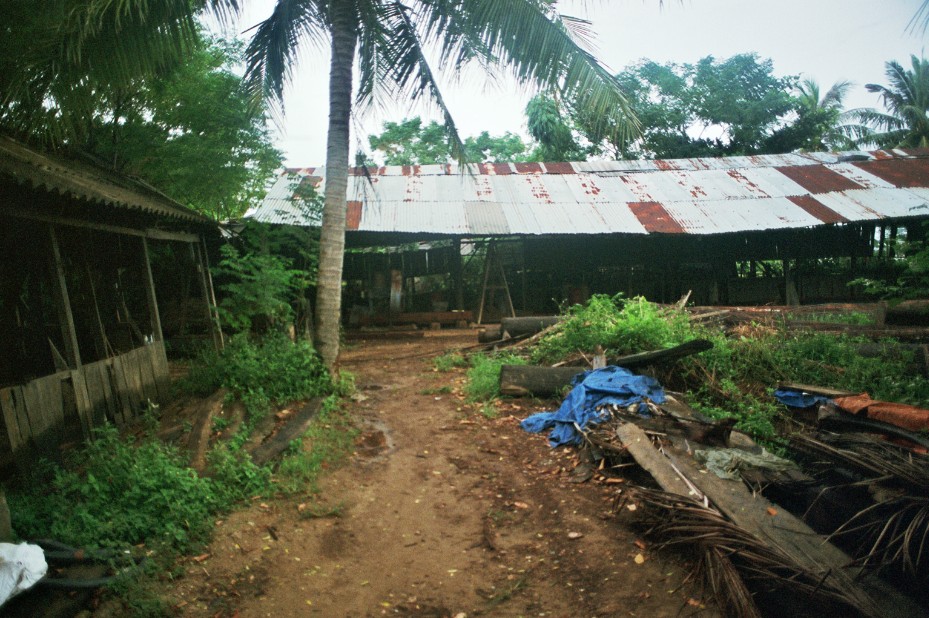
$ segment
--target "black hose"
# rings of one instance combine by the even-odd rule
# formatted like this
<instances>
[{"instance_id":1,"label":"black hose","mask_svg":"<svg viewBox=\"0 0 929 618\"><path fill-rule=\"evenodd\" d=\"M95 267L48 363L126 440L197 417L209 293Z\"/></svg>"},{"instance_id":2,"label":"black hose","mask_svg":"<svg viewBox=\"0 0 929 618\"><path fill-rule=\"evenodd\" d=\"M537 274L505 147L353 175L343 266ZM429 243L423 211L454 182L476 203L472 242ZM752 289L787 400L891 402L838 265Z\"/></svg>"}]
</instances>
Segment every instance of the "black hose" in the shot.
<instances>
[{"instance_id":1,"label":"black hose","mask_svg":"<svg viewBox=\"0 0 929 618\"><path fill-rule=\"evenodd\" d=\"M109 585L117 578L140 569L146 561L146 557L136 558L124 551L115 549L86 550L75 548L54 540L43 539L36 542L43 550L47 562L51 565L67 565L93 563L111 564L118 561L123 561L129 563L113 575L94 578L52 578L47 575L35 585L58 589L93 589Z\"/></svg>"}]
</instances>

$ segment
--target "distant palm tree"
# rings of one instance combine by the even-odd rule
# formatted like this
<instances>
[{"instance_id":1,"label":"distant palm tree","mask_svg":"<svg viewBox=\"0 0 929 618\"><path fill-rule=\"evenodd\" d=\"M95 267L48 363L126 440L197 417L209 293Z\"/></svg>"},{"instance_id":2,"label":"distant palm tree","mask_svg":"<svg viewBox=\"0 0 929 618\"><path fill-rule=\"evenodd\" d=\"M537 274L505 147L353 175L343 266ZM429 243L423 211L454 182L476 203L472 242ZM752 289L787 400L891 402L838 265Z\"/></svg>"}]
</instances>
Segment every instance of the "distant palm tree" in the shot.
<instances>
[{"instance_id":1,"label":"distant palm tree","mask_svg":"<svg viewBox=\"0 0 929 618\"><path fill-rule=\"evenodd\" d=\"M472 61L489 68L508 68L520 83L541 85L589 110L592 116L613 123L615 134L630 135L638 127L614 78L589 51L591 34L588 21L560 15L553 0L277 0L272 15L254 29L247 51L247 80L255 96L269 95L280 102L303 42L329 47L329 124L326 163L326 180L316 307L316 345L326 365L332 370L338 355L349 152L349 118L353 111L387 100L430 98L443 114L453 156L463 159L464 148L437 83L431 57L444 73L454 73ZM0 26L0 114L30 112L19 119L26 124L56 117L45 102L67 102L76 93L93 98L100 83L128 83L141 72L153 73L172 61L177 51L189 46L196 27L195 13L205 9L221 14L236 14L247 0L48 0L39 14L33 0L3 0L5 14L29 20L34 32L18 32L15 18ZM42 37L26 63L16 57L16 45ZM16 91L18 99L42 102L28 110L16 106ZM357 68L359 90L353 95L353 77ZM57 137L64 138L75 127L66 126ZM83 112L72 116L80 122Z\"/></svg>"},{"instance_id":2,"label":"distant palm tree","mask_svg":"<svg viewBox=\"0 0 929 618\"><path fill-rule=\"evenodd\" d=\"M801 81L797 88L799 92L797 99L798 107L798 124L804 127L804 137L801 149L809 151L825 151L846 149L853 146L853 141L849 135L847 124L847 116L843 111L844 98L852 86L851 82L845 80L835 83L822 97L819 85L814 79L806 78Z\"/></svg>"},{"instance_id":3,"label":"distant palm tree","mask_svg":"<svg viewBox=\"0 0 929 618\"><path fill-rule=\"evenodd\" d=\"M889 85L866 84L868 92L879 94L886 111L882 112L874 109L863 109L854 111L855 116L872 130L861 136L858 142L873 144L883 148L892 147L929 148L929 61L911 55L912 70L905 69L896 61L887 62L885 66Z\"/></svg>"}]
</instances>

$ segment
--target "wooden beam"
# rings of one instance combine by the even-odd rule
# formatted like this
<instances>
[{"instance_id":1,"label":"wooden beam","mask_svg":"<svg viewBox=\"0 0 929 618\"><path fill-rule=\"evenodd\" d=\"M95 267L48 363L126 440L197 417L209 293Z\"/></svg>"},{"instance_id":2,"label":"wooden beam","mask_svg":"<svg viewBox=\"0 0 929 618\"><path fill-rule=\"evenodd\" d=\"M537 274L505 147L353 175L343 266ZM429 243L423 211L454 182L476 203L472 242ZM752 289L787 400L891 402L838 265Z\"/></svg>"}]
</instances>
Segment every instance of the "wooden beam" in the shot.
<instances>
[{"instance_id":1,"label":"wooden beam","mask_svg":"<svg viewBox=\"0 0 929 618\"><path fill-rule=\"evenodd\" d=\"M215 348L218 352L224 348L224 341L216 305L205 246L200 243L190 245L198 272L198 279L209 325Z\"/></svg>"},{"instance_id":2,"label":"wooden beam","mask_svg":"<svg viewBox=\"0 0 929 618\"><path fill-rule=\"evenodd\" d=\"M67 217L35 213L27 213L7 207L0 207L0 215L10 217L63 226L80 228L126 235L145 237L155 240L161 240L183 242L192 244L200 241L200 236L192 233L163 230L152 228L140 229L93 222Z\"/></svg>"},{"instance_id":3,"label":"wooden beam","mask_svg":"<svg viewBox=\"0 0 929 618\"><path fill-rule=\"evenodd\" d=\"M72 313L65 274L55 227L50 225L49 232L52 260L52 287L53 299L58 313L61 330L65 348L65 357L71 368L76 369L81 366L81 361L75 326Z\"/></svg>"},{"instance_id":4,"label":"wooden beam","mask_svg":"<svg viewBox=\"0 0 929 618\"><path fill-rule=\"evenodd\" d=\"M145 271L145 279L146 295L154 341L163 341L163 334L153 277L151 267L150 256L147 238L143 237L141 241Z\"/></svg>"}]
</instances>

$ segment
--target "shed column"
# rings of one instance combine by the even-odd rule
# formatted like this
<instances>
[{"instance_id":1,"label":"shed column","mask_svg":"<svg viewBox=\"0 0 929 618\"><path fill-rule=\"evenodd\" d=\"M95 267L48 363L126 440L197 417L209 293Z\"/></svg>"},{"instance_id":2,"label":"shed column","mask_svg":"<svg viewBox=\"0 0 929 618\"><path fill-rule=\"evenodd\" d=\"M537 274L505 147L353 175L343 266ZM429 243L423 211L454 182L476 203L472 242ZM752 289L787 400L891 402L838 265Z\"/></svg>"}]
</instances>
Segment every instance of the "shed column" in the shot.
<instances>
[{"instance_id":1,"label":"shed column","mask_svg":"<svg viewBox=\"0 0 929 618\"><path fill-rule=\"evenodd\" d=\"M65 348L65 359L71 369L77 369L81 367L81 362L75 326L68 293L66 279L56 232L54 227L50 225L49 230L52 258L52 288L53 298L59 318L60 326Z\"/></svg>"},{"instance_id":2,"label":"shed column","mask_svg":"<svg viewBox=\"0 0 929 618\"><path fill-rule=\"evenodd\" d=\"M199 275L199 280L207 317L216 350L223 350L224 342L218 313L216 309L216 304L205 244L201 242L190 244L194 257Z\"/></svg>"},{"instance_id":3,"label":"shed column","mask_svg":"<svg viewBox=\"0 0 929 618\"><path fill-rule=\"evenodd\" d=\"M146 295L154 341L163 342L163 334L152 273L147 238L141 237L146 280Z\"/></svg>"},{"instance_id":4,"label":"shed column","mask_svg":"<svg viewBox=\"0 0 929 618\"><path fill-rule=\"evenodd\" d=\"M452 242L453 254L451 266L455 297L454 304L454 309L459 310L464 310L464 298L463 271L461 251L461 237L455 237Z\"/></svg>"}]
</instances>

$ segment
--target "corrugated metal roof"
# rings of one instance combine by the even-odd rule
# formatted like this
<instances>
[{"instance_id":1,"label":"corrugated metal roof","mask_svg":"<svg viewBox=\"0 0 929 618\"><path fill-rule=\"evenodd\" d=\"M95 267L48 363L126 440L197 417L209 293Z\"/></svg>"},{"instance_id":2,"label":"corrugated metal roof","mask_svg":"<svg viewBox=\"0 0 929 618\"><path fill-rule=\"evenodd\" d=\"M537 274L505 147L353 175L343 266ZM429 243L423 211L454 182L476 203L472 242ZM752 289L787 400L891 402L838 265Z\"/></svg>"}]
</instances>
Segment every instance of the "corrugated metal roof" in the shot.
<instances>
[{"instance_id":1,"label":"corrugated metal roof","mask_svg":"<svg viewBox=\"0 0 929 618\"><path fill-rule=\"evenodd\" d=\"M353 170L349 183L349 199L358 202L356 216L350 218L348 229L368 232L449 234L463 236L626 233L709 234L791 228L892 218L929 216L929 150L891 150L870 152L784 154L704 159L605 161L542 164L532 163L474 165L465 173L458 165L400 166ZM261 205L244 215L263 222L318 225L318 221L295 210L294 189L309 176L323 190L324 167L286 170Z\"/></svg>"},{"instance_id":2,"label":"corrugated metal roof","mask_svg":"<svg viewBox=\"0 0 929 618\"><path fill-rule=\"evenodd\" d=\"M184 221L215 225L212 220L174 201L146 184L93 164L38 151L7 137L0 137L0 176L8 177L21 184L27 183L34 188L71 196L81 199ZM288 213L293 209L291 199L292 193L285 193L284 189L278 189L280 195L277 201Z\"/></svg>"}]
</instances>

